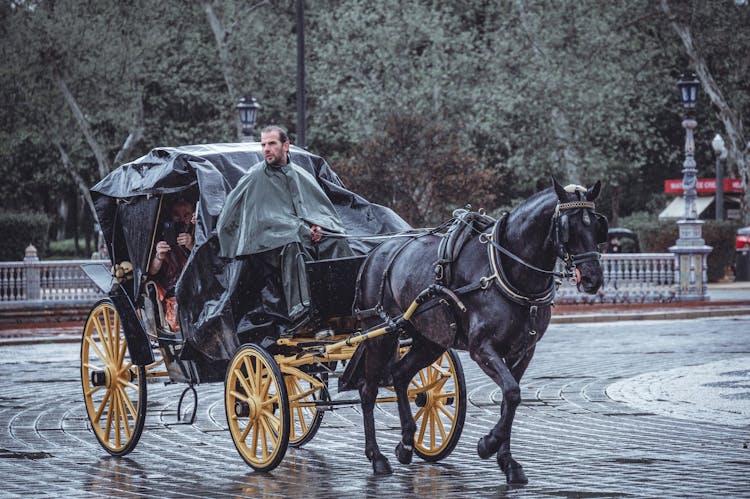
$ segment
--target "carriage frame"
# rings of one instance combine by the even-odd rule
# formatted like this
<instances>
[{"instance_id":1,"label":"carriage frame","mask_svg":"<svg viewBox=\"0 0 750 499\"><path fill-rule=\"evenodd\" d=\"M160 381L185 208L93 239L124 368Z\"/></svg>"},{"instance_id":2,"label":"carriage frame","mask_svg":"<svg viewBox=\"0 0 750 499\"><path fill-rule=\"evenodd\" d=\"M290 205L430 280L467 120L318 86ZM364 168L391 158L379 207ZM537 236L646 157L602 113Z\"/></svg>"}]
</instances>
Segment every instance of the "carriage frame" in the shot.
<instances>
[{"instance_id":1,"label":"carriage frame","mask_svg":"<svg viewBox=\"0 0 750 499\"><path fill-rule=\"evenodd\" d=\"M169 332L160 319L147 275L115 253L110 269L99 263L83 264L83 270L108 295L92 307L84 326L81 344L81 377L85 406L91 428L101 446L112 455L123 456L134 450L145 426L148 381L186 384L177 405L177 420L181 420L184 398L190 393L193 397L192 410L184 422L192 424L196 416L198 397L195 386L204 383L224 382L224 402L228 428L237 451L245 462L257 471L269 471L281 464L288 446L299 447L310 441L320 428L325 412L360 403L358 399L331 397L331 380L341 377L344 370L356 362L357 350L366 340L386 334L400 334L400 356L411 347L404 325L422 302L435 294L434 290L421 294L402 316L390 319L364 332L353 311L357 272L365 256L307 262L311 301L309 324L304 333L296 331L286 335L236 332L236 350L229 359L211 359L179 332ZM430 366L420 371L413 379L408 392L417 424L414 451L426 461L439 461L451 453L460 438L466 411L466 386L460 361L455 351L449 350ZM154 219L153 227L143 223L141 241L154 241L159 219ZM377 403L396 402L395 394L387 389ZM131 193L133 198L168 195L157 193ZM178 308L185 306L178 292Z\"/></svg>"}]
</instances>

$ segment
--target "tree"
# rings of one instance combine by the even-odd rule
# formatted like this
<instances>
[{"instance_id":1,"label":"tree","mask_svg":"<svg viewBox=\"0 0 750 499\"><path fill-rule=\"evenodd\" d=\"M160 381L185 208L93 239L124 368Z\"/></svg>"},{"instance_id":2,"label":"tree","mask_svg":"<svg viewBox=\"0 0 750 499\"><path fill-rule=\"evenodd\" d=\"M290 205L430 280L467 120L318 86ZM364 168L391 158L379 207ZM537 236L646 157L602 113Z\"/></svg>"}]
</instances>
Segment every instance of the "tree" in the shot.
<instances>
[{"instance_id":1,"label":"tree","mask_svg":"<svg viewBox=\"0 0 750 499\"><path fill-rule=\"evenodd\" d=\"M731 36L747 29L750 18L747 5L736 5L728 1L690 2L690 9L674 8L668 0L660 0L660 7L681 43L691 66L697 74L720 123L723 127L728 146L729 166L734 165L742 180L745 191L743 202L744 222L750 224L750 142L745 134L742 117L750 104L747 94L747 77L750 66L750 43L746 37ZM715 72L724 73L722 86L714 76ZM720 23L715 19L721 17Z\"/></svg>"},{"instance_id":2,"label":"tree","mask_svg":"<svg viewBox=\"0 0 750 499\"><path fill-rule=\"evenodd\" d=\"M452 130L431 114L399 113L387 118L382 131L369 139L348 158L337 165L345 179L351 179L354 191L368 193L372 201L389 206L403 216L414 226L434 225L450 217L451 210L471 203L476 208L493 206L495 200L494 187L494 172L490 169L481 167L477 158L463 148L459 134Z\"/></svg>"}]
</instances>

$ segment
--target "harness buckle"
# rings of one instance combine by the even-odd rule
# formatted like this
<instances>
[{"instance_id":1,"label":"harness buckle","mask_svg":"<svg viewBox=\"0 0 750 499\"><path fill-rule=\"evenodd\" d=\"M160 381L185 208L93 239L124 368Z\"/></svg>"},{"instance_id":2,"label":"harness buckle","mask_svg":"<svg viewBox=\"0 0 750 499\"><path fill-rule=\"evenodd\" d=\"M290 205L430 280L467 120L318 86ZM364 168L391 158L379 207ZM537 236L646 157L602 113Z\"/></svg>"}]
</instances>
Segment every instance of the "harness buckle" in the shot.
<instances>
[{"instance_id":1,"label":"harness buckle","mask_svg":"<svg viewBox=\"0 0 750 499\"><path fill-rule=\"evenodd\" d=\"M490 285L490 283L493 278L494 277L481 277L480 280L480 286L482 290L486 290Z\"/></svg>"},{"instance_id":2,"label":"harness buckle","mask_svg":"<svg viewBox=\"0 0 750 499\"><path fill-rule=\"evenodd\" d=\"M434 272L436 276L436 280L441 281L443 280L444 276L444 268L442 264L438 263L434 268Z\"/></svg>"},{"instance_id":3,"label":"harness buckle","mask_svg":"<svg viewBox=\"0 0 750 499\"><path fill-rule=\"evenodd\" d=\"M490 241L491 237L490 235L484 232L480 233L478 238L480 243L485 244L486 244Z\"/></svg>"}]
</instances>

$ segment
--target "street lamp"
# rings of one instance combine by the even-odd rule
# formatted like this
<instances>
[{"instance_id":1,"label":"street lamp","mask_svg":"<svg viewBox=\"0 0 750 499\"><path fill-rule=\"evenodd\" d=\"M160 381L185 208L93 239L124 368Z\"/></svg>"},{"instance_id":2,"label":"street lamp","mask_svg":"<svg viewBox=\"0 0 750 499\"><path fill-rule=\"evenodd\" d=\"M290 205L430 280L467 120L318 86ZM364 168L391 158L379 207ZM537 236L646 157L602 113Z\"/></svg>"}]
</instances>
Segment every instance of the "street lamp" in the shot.
<instances>
[{"instance_id":1,"label":"street lamp","mask_svg":"<svg viewBox=\"0 0 750 499\"><path fill-rule=\"evenodd\" d=\"M677 84L680 91L680 95L685 112L685 117L681 124L686 131L685 152L685 159L683 165L683 193L685 200L685 220L694 220L698 218L695 199L697 195L696 187L697 183L697 173L696 164L694 158L694 135L693 131L697 125L695 114L698 87L701 85L694 72L683 75Z\"/></svg>"},{"instance_id":2,"label":"street lamp","mask_svg":"<svg viewBox=\"0 0 750 499\"><path fill-rule=\"evenodd\" d=\"M683 164L684 219L678 221L679 235L676 245L668 249L677 256L676 277L679 281L677 296L682 301L707 300L707 256L713 248L706 245L701 233L703 221L699 220L696 205L697 189L697 171L695 159L694 129L697 125L695 114L698 90L700 82L693 71L682 75L677 84L685 114L681 124L686 131L685 146L685 158Z\"/></svg>"},{"instance_id":3,"label":"street lamp","mask_svg":"<svg viewBox=\"0 0 750 499\"><path fill-rule=\"evenodd\" d=\"M716 155L716 194L715 203L716 207L715 212L715 216L716 220L724 220L724 206L723 171L724 163L726 160L728 152L722 137L720 134L716 134L712 141L712 147Z\"/></svg>"},{"instance_id":4,"label":"street lamp","mask_svg":"<svg viewBox=\"0 0 750 499\"><path fill-rule=\"evenodd\" d=\"M697 91L700 86L700 82L694 72L689 72L691 73L683 74L677 84L679 89L682 102L685 109L688 113L695 109L697 100Z\"/></svg>"},{"instance_id":5,"label":"street lamp","mask_svg":"<svg viewBox=\"0 0 750 499\"><path fill-rule=\"evenodd\" d=\"M242 127L242 141L254 141L253 135L257 121L257 113L261 106L254 97L247 98L243 97L237 106Z\"/></svg>"}]
</instances>

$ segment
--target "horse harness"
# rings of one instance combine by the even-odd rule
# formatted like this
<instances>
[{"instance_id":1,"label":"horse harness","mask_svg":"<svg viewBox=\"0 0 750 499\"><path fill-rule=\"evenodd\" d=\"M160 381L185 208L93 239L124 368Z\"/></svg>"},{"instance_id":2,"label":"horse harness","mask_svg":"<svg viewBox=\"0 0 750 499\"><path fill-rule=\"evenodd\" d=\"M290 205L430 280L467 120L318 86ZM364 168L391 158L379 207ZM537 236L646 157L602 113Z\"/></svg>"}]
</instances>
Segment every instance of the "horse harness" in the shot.
<instances>
[{"instance_id":1,"label":"horse harness","mask_svg":"<svg viewBox=\"0 0 750 499\"><path fill-rule=\"evenodd\" d=\"M552 219L551 230L556 253L565 263L565 273L541 269L525 261L502 246L498 242L507 222L508 215L507 211L497 220L484 214L463 209L455 211L451 220L432 231L410 237L392 253L381 278L378 303L371 309L354 309L355 316L360 320L375 316L387 322L398 322L398 318L391 318L384 309L385 287L396 259L407 246L424 235L433 234L447 226L447 231L443 234L438 250L437 260L434 264L435 282L419 294L415 300L421 309L415 313L423 313L439 305L446 306L454 319L450 326L457 332L460 324L459 313L465 313L466 307L459 297L480 290L486 290L494 283L502 295L514 303L528 308L530 321L527 342L521 355L511 367L518 365L528 354L537 341L536 321L539 307L548 307L553 305L555 293L563 278L573 276L573 269L581 263L600 260L600 253L595 251L573 254L566 248L569 238L569 215L584 209L582 218L585 225L591 225L590 210L599 224L596 236L598 242L606 241L607 224L606 217L595 212L595 203L583 200L557 203ZM452 278L452 267L465 243L476 234L481 244L486 244L491 275L482 277L476 282L454 289L449 288ZM500 262L498 253L502 253L520 264L537 272L551 275L550 284L543 292L529 293L521 291L510 283ZM366 265L361 266L356 288L358 296L363 270Z\"/></svg>"}]
</instances>

